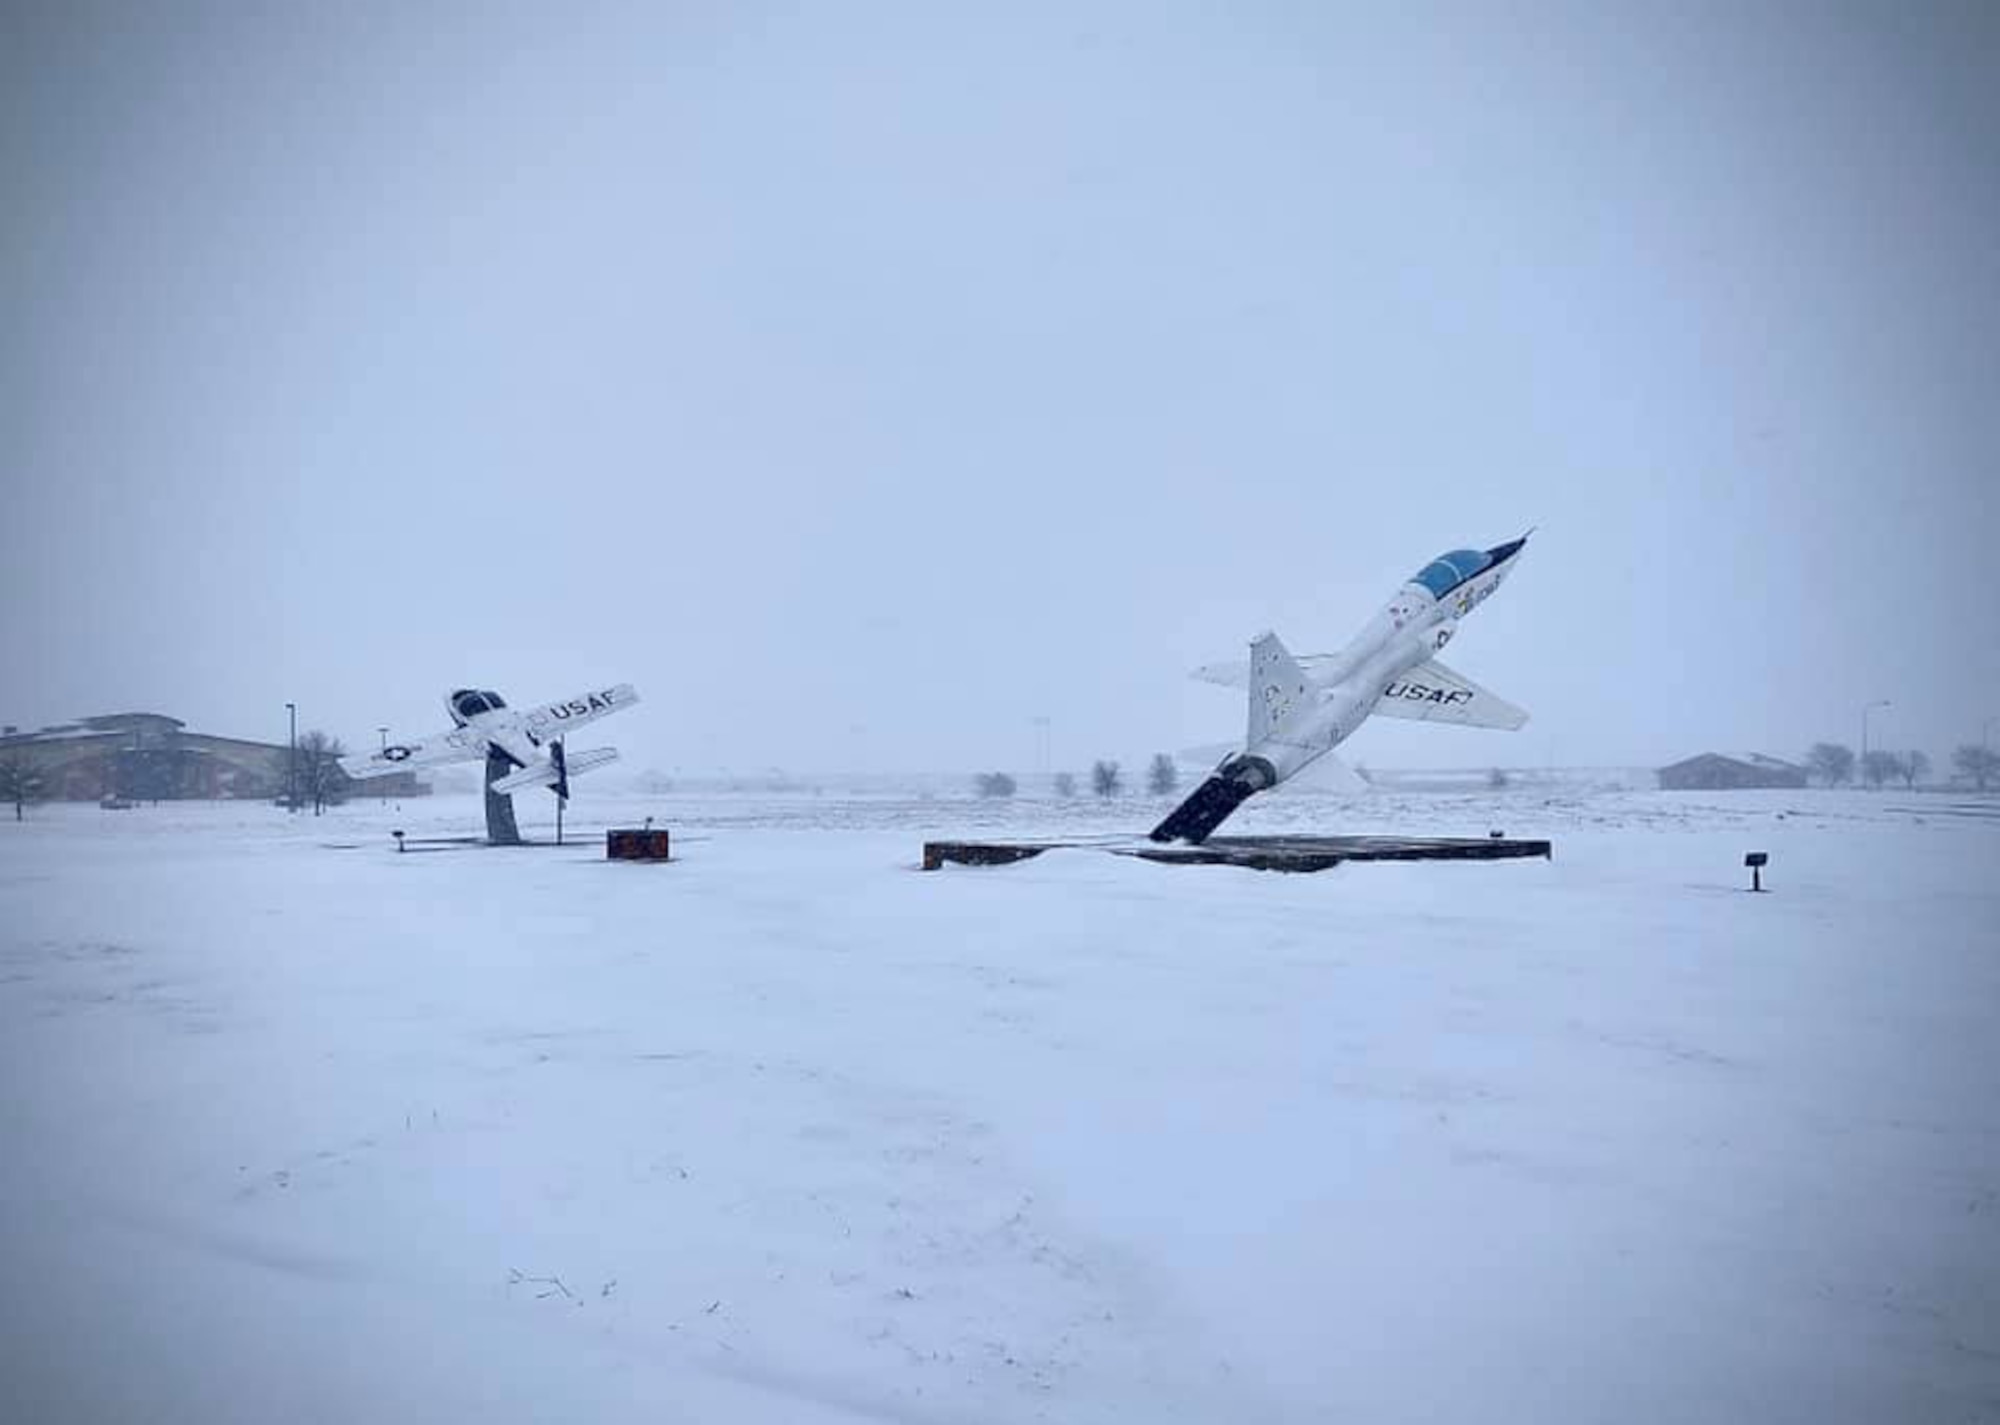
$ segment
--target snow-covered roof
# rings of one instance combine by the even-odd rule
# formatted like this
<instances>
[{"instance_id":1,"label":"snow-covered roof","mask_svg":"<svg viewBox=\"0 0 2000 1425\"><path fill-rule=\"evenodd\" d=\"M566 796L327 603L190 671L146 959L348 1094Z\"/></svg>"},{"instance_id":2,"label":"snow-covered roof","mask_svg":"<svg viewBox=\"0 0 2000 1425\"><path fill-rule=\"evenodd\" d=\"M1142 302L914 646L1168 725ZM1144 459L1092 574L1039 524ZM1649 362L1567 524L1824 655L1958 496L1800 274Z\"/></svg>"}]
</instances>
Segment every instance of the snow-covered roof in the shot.
<instances>
[{"instance_id":1,"label":"snow-covered roof","mask_svg":"<svg viewBox=\"0 0 2000 1425\"><path fill-rule=\"evenodd\" d=\"M1688 757L1669 765L1670 768L1683 767L1710 759L1719 759L1745 765L1763 770L1797 772L1802 770L1797 764L1765 754L1752 752L1719 752L1709 751Z\"/></svg>"},{"instance_id":2,"label":"snow-covered roof","mask_svg":"<svg viewBox=\"0 0 2000 1425\"><path fill-rule=\"evenodd\" d=\"M71 724L54 726L27 732L22 732L0 739L8 745L101 739L120 735L116 730L84 727Z\"/></svg>"},{"instance_id":3,"label":"snow-covered roof","mask_svg":"<svg viewBox=\"0 0 2000 1425\"><path fill-rule=\"evenodd\" d=\"M111 730L128 729L132 727L153 728L164 725L177 729L185 726L184 721L165 715L148 712L128 712L116 714L90 716L78 719L83 725L99 730Z\"/></svg>"}]
</instances>

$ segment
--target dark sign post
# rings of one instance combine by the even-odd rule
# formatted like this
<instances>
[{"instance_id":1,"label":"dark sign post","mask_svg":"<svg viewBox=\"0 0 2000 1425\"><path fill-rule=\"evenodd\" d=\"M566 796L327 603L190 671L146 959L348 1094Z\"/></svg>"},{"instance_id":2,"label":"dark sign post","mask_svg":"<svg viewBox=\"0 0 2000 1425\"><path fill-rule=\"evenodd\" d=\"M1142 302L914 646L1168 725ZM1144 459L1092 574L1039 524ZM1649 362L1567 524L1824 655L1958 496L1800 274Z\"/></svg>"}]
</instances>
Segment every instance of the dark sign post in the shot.
<instances>
[{"instance_id":1,"label":"dark sign post","mask_svg":"<svg viewBox=\"0 0 2000 1425\"><path fill-rule=\"evenodd\" d=\"M549 755L556 772L556 780L553 786L556 799L555 841L558 846L563 845L563 818L569 791L564 743L560 737L552 741L549 746Z\"/></svg>"},{"instance_id":2,"label":"dark sign post","mask_svg":"<svg viewBox=\"0 0 2000 1425\"><path fill-rule=\"evenodd\" d=\"M1768 864L1768 853L1760 851L1746 853L1744 865L1752 870L1753 882L1751 889L1754 892L1762 892L1761 877L1761 869Z\"/></svg>"}]
</instances>

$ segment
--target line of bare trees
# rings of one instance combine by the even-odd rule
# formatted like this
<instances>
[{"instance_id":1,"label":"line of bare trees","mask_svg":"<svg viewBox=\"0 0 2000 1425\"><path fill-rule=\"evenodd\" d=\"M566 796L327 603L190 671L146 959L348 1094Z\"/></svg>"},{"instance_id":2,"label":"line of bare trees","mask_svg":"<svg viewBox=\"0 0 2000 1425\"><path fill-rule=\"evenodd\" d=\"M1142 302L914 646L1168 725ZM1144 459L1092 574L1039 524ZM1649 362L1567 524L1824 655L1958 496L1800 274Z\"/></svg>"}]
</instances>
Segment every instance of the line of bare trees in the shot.
<instances>
[{"instance_id":1,"label":"line of bare trees","mask_svg":"<svg viewBox=\"0 0 2000 1425\"><path fill-rule=\"evenodd\" d=\"M1173 757L1163 752L1154 755L1147 767L1145 784L1147 792L1156 796L1171 795L1180 785L1179 769ZM1091 792L1099 798L1108 799L1121 795L1126 787L1120 762L1112 759L1100 759L1093 763L1089 775ZM1003 798L1015 795L1018 785L1012 776L1003 772L979 773L974 779L974 790L981 798ZM1076 797L1079 789L1078 778L1066 771L1054 774L1051 784L1055 795L1065 799Z\"/></svg>"},{"instance_id":2,"label":"line of bare trees","mask_svg":"<svg viewBox=\"0 0 2000 1425\"><path fill-rule=\"evenodd\" d=\"M1814 744L1805 755L1804 763L1809 778L1831 788L1856 782L1873 789L1899 781L1908 789L1929 777L1934 767L1929 756L1921 750L1897 751L1873 748L1860 758L1844 744L1823 742ZM2000 754L1978 743L1961 744L1951 756L1954 771L1982 792L2000 783Z\"/></svg>"}]
</instances>

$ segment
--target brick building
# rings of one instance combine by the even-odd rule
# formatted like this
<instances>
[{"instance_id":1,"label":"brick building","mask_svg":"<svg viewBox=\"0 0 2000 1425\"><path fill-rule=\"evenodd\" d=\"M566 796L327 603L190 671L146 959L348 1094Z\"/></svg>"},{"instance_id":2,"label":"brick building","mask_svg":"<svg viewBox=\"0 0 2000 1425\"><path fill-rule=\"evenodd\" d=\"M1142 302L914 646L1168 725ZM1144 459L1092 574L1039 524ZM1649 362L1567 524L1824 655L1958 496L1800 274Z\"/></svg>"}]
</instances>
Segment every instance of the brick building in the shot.
<instances>
[{"instance_id":1,"label":"brick building","mask_svg":"<svg viewBox=\"0 0 2000 1425\"><path fill-rule=\"evenodd\" d=\"M269 799L286 794L289 746L189 731L181 720L154 713L127 713L98 716L24 733L10 727L0 731L0 758L19 759L40 780L40 796L54 800ZM367 794L400 797L426 794L430 789L409 772L368 782ZM335 800L358 786L333 767Z\"/></svg>"}]
</instances>

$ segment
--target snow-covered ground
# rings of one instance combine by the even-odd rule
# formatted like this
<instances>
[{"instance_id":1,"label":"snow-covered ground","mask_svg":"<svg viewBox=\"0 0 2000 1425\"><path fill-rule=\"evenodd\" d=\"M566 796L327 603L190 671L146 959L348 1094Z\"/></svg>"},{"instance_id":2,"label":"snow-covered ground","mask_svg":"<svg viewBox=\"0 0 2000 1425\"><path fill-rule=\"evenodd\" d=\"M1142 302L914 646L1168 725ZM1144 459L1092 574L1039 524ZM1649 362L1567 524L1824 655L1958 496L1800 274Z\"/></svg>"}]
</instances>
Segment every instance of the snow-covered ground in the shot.
<instances>
[{"instance_id":1,"label":"snow-covered ground","mask_svg":"<svg viewBox=\"0 0 2000 1425\"><path fill-rule=\"evenodd\" d=\"M1886 794L1270 797L1229 828L1551 834L1554 862L1349 866L1311 877L1147 864L1076 850L1001 869L912 871L924 835L1144 829L1164 806L748 797L594 799L584 791L572 829L657 813L678 835L676 865L608 865L598 845L395 855L385 833L473 830L477 803L456 798L290 819L264 806L40 807L0 837L0 1416L15 1421L1914 1421L2000 1418L2000 805ZM1744 892L1749 849L1770 851L1769 896Z\"/></svg>"}]
</instances>

